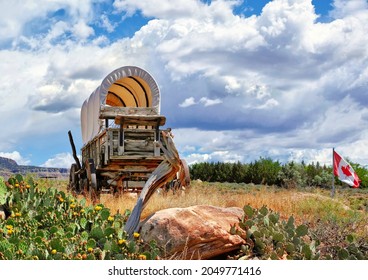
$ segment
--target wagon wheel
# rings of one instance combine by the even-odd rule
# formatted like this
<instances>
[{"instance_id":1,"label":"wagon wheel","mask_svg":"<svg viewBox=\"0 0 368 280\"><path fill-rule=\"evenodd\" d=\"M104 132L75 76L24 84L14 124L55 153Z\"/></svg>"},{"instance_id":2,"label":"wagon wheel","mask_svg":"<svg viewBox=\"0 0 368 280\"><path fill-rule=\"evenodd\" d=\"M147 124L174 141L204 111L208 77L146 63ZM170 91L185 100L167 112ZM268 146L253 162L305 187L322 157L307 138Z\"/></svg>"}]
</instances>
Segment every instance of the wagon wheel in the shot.
<instances>
[{"instance_id":1,"label":"wagon wheel","mask_svg":"<svg viewBox=\"0 0 368 280\"><path fill-rule=\"evenodd\" d=\"M69 180L68 191L69 191L74 195L78 194L80 192L79 179L77 173L76 173L78 170L77 164L72 164L70 169Z\"/></svg>"},{"instance_id":2,"label":"wagon wheel","mask_svg":"<svg viewBox=\"0 0 368 280\"><path fill-rule=\"evenodd\" d=\"M88 159L86 162L87 180L88 189L89 197L93 203L97 203L99 200L99 195L97 181L96 170L95 165L93 159Z\"/></svg>"}]
</instances>

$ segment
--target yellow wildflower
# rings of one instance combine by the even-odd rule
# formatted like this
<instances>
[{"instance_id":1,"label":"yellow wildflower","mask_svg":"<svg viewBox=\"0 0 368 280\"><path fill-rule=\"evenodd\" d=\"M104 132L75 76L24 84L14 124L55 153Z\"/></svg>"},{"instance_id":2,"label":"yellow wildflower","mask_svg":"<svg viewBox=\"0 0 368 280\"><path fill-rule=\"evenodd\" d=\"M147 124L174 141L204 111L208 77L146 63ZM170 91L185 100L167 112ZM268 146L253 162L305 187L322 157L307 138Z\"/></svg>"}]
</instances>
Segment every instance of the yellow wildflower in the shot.
<instances>
[{"instance_id":1,"label":"yellow wildflower","mask_svg":"<svg viewBox=\"0 0 368 280\"><path fill-rule=\"evenodd\" d=\"M90 247L86 250L90 253L93 252L93 248L91 247Z\"/></svg>"},{"instance_id":2,"label":"yellow wildflower","mask_svg":"<svg viewBox=\"0 0 368 280\"><path fill-rule=\"evenodd\" d=\"M12 231L14 230L10 229L8 231L7 229L7 234L10 235L14 232Z\"/></svg>"},{"instance_id":3,"label":"yellow wildflower","mask_svg":"<svg viewBox=\"0 0 368 280\"><path fill-rule=\"evenodd\" d=\"M126 240L124 239L119 239L118 242L119 245L125 244L126 242Z\"/></svg>"},{"instance_id":4,"label":"yellow wildflower","mask_svg":"<svg viewBox=\"0 0 368 280\"><path fill-rule=\"evenodd\" d=\"M139 238L140 234L138 232L134 232L134 235L133 233L134 238Z\"/></svg>"},{"instance_id":5,"label":"yellow wildflower","mask_svg":"<svg viewBox=\"0 0 368 280\"><path fill-rule=\"evenodd\" d=\"M56 248L55 250L54 248L51 252L51 254L55 255L57 252Z\"/></svg>"},{"instance_id":6,"label":"yellow wildflower","mask_svg":"<svg viewBox=\"0 0 368 280\"><path fill-rule=\"evenodd\" d=\"M15 217L21 217L23 215L21 213L17 212L16 214L15 212Z\"/></svg>"},{"instance_id":7,"label":"yellow wildflower","mask_svg":"<svg viewBox=\"0 0 368 280\"><path fill-rule=\"evenodd\" d=\"M146 255L140 254L138 257L139 260L146 260L147 259Z\"/></svg>"},{"instance_id":8,"label":"yellow wildflower","mask_svg":"<svg viewBox=\"0 0 368 280\"><path fill-rule=\"evenodd\" d=\"M71 209L75 208L76 206L73 202L70 206Z\"/></svg>"},{"instance_id":9,"label":"yellow wildflower","mask_svg":"<svg viewBox=\"0 0 368 280\"><path fill-rule=\"evenodd\" d=\"M6 225L6 229L11 230L13 229L13 226L11 225Z\"/></svg>"},{"instance_id":10,"label":"yellow wildflower","mask_svg":"<svg viewBox=\"0 0 368 280\"><path fill-rule=\"evenodd\" d=\"M96 206L95 206L94 210L97 211L98 211L102 210L102 207L98 205Z\"/></svg>"},{"instance_id":11,"label":"yellow wildflower","mask_svg":"<svg viewBox=\"0 0 368 280\"><path fill-rule=\"evenodd\" d=\"M108 219L108 221L114 221L114 218L111 216L109 216Z\"/></svg>"}]
</instances>

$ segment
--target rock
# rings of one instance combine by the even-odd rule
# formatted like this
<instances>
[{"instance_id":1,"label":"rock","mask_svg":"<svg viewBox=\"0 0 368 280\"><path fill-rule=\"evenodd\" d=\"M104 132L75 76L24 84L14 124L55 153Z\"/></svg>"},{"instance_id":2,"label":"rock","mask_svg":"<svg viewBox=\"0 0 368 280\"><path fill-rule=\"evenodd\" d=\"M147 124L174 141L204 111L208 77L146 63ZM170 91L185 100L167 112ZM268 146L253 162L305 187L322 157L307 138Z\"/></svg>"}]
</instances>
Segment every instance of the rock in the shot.
<instances>
[{"instance_id":1,"label":"rock","mask_svg":"<svg viewBox=\"0 0 368 280\"><path fill-rule=\"evenodd\" d=\"M141 223L141 228L140 233L143 240L147 242L155 240L158 246L165 249L166 254L165 258L176 259L210 259L238 249L246 242L240 236L230 234L231 225L238 225L240 219L244 213L242 209L237 207L225 208L212 206L200 205L186 208L174 208L158 211Z\"/></svg>"}]
</instances>

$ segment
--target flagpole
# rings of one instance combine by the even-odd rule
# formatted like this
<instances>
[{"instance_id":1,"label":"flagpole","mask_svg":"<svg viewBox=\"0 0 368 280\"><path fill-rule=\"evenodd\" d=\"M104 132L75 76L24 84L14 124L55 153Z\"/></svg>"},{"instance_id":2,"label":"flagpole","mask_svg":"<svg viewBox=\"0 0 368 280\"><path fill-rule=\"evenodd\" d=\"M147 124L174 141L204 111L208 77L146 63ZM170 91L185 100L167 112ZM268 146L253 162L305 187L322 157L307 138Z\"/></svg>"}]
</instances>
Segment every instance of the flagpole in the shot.
<instances>
[{"instance_id":1,"label":"flagpole","mask_svg":"<svg viewBox=\"0 0 368 280\"><path fill-rule=\"evenodd\" d=\"M332 161L332 184L331 197L334 198L335 194L335 188L334 181L335 183L334 172L334 148L333 146Z\"/></svg>"}]
</instances>

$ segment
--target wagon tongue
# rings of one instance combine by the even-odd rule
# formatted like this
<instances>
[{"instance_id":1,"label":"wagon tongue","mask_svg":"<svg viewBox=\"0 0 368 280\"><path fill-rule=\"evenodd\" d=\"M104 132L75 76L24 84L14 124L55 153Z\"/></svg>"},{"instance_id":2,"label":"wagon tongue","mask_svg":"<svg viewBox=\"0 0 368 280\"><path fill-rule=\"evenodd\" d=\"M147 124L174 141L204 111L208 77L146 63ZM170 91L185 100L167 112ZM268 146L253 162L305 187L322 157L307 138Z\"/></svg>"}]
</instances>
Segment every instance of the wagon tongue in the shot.
<instances>
[{"instance_id":1,"label":"wagon tongue","mask_svg":"<svg viewBox=\"0 0 368 280\"><path fill-rule=\"evenodd\" d=\"M164 159L154 171L148 179L144 186L142 190L135 206L130 216L129 217L124 229L131 238L134 232L138 231L141 214L148 202L150 198L156 190L160 188L170 181L174 178L181 167L181 163L178 152L175 146L170 133L162 133L162 141L164 141L166 145L166 149L159 141L160 146L164 153Z\"/></svg>"}]
</instances>

